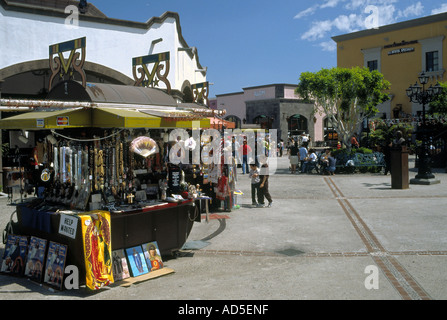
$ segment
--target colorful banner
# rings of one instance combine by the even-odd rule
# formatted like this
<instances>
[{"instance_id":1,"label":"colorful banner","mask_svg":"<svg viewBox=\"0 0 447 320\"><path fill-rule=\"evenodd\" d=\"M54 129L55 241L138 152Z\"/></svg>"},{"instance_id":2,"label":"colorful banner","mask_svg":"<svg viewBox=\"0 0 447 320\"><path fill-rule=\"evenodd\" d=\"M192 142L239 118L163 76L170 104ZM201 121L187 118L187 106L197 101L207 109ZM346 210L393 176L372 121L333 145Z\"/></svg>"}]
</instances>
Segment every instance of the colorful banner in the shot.
<instances>
[{"instance_id":1,"label":"colorful banner","mask_svg":"<svg viewBox=\"0 0 447 320\"><path fill-rule=\"evenodd\" d=\"M84 254L86 270L86 283L87 287L93 290L97 290L114 282L112 268L112 255L111 238L110 213L106 211L92 211L79 216L81 220L82 232L84 247Z\"/></svg>"}]
</instances>

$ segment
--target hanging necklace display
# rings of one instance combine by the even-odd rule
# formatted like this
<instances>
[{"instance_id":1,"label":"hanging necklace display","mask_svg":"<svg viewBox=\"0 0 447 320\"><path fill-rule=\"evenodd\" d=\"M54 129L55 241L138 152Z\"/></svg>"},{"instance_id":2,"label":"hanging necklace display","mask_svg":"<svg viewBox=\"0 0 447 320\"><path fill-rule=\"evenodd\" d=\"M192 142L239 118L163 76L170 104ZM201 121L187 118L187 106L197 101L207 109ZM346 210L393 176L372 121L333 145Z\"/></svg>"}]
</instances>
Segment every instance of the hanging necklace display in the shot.
<instances>
[{"instance_id":1,"label":"hanging necklace display","mask_svg":"<svg viewBox=\"0 0 447 320\"><path fill-rule=\"evenodd\" d=\"M104 189L104 154L103 150L98 150L98 170L99 182L98 180L99 186L99 188L102 192Z\"/></svg>"},{"instance_id":2,"label":"hanging necklace display","mask_svg":"<svg viewBox=\"0 0 447 320\"><path fill-rule=\"evenodd\" d=\"M76 146L73 146L71 150L72 152L72 180L71 182L75 189L76 189L77 181L78 161L78 154Z\"/></svg>"},{"instance_id":3,"label":"hanging necklace display","mask_svg":"<svg viewBox=\"0 0 447 320\"><path fill-rule=\"evenodd\" d=\"M66 164L65 159L65 147L63 146L60 151L60 182L63 183L65 182Z\"/></svg>"},{"instance_id":4,"label":"hanging necklace display","mask_svg":"<svg viewBox=\"0 0 447 320\"><path fill-rule=\"evenodd\" d=\"M96 142L94 142L93 145L94 155L93 172L94 186L94 190L95 192L99 191L99 171L98 169L99 167L98 150Z\"/></svg>"},{"instance_id":5,"label":"hanging necklace display","mask_svg":"<svg viewBox=\"0 0 447 320\"><path fill-rule=\"evenodd\" d=\"M115 156L116 162L116 185L117 193L119 190L119 186L121 182L120 179L120 169L119 171L120 165L120 147L118 138L116 138L115 148L115 152L116 158Z\"/></svg>"},{"instance_id":6,"label":"hanging necklace display","mask_svg":"<svg viewBox=\"0 0 447 320\"><path fill-rule=\"evenodd\" d=\"M111 191L115 190L115 194L114 194L116 197L116 148L114 147L111 148L112 163L111 168L112 168L111 173L111 186L113 190Z\"/></svg>"},{"instance_id":7,"label":"hanging necklace display","mask_svg":"<svg viewBox=\"0 0 447 320\"><path fill-rule=\"evenodd\" d=\"M93 173L94 163L94 154L93 147L91 144L89 147L89 185L89 191L92 192L93 190L93 183L94 185L93 177L94 171Z\"/></svg>"},{"instance_id":8,"label":"hanging necklace display","mask_svg":"<svg viewBox=\"0 0 447 320\"><path fill-rule=\"evenodd\" d=\"M124 134L123 136L123 140L121 140L125 142L122 143L123 147L123 181L122 186L123 184L123 189L126 190L129 188L131 188L131 181L128 181L128 151L126 147L126 144L127 134Z\"/></svg>"},{"instance_id":9,"label":"hanging necklace display","mask_svg":"<svg viewBox=\"0 0 447 320\"><path fill-rule=\"evenodd\" d=\"M77 162L76 181L76 188L78 191L81 190L82 186L82 156L83 158L82 146L79 146L79 148L77 152Z\"/></svg>"},{"instance_id":10,"label":"hanging necklace display","mask_svg":"<svg viewBox=\"0 0 447 320\"><path fill-rule=\"evenodd\" d=\"M119 144L119 177L120 189L123 190L124 190L123 180L124 172L124 168L123 149L123 144L121 141Z\"/></svg>"},{"instance_id":11,"label":"hanging necklace display","mask_svg":"<svg viewBox=\"0 0 447 320\"><path fill-rule=\"evenodd\" d=\"M73 153L71 148L69 146L67 149L68 162L67 171L67 179L66 179L69 184L71 184L73 181Z\"/></svg>"},{"instance_id":12,"label":"hanging necklace display","mask_svg":"<svg viewBox=\"0 0 447 320\"><path fill-rule=\"evenodd\" d=\"M89 160L88 146L87 145L84 148L83 152L82 150L82 180L81 184L83 189L88 190L88 183L89 179L88 178L89 168L89 164L88 160Z\"/></svg>"},{"instance_id":13,"label":"hanging necklace display","mask_svg":"<svg viewBox=\"0 0 447 320\"><path fill-rule=\"evenodd\" d=\"M110 163L109 152L110 150L108 145L106 145L104 149L104 156L105 170L104 183L104 187L107 193L109 191L110 173Z\"/></svg>"},{"instance_id":14,"label":"hanging necklace display","mask_svg":"<svg viewBox=\"0 0 447 320\"><path fill-rule=\"evenodd\" d=\"M126 202L127 200L127 195L125 191L124 170L124 161L123 144L121 141L119 144L119 171L120 183L119 187L123 197L122 198L123 202Z\"/></svg>"},{"instance_id":15,"label":"hanging necklace display","mask_svg":"<svg viewBox=\"0 0 447 320\"><path fill-rule=\"evenodd\" d=\"M82 174L81 175L81 186L78 197L77 198L75 208L82 210L85 210L88 201L89 195L90 186L89 181L89 151L88 146L85 146L83 152L82 150L81 170Z\"/></svg>"},{"instance_id":16,"label":"hanging necklace display","mask_svg":"<svg viewBox=\"0 0 447 320\"><path fill-rule=\"evenodd\" d=\"M54 176L54 182L58 181L59 179L59 162L58 151L58 147L54 147L53 150L53 168L55 173Z\"/></svg>"},{"instance_id":17,"label":"hanging necklace display","mask_svg":"<svg viewBox=\"0 0 447 320\"><path fill-rule=\"evenodd\" d=\"M134 157L132 153L133 152L128 152L128 168L129 166L128 173L129 179L132 180L135 178L134 175ZM126 145L126 149L129 150L127 147Z\"/></svg>"}]
</instances>

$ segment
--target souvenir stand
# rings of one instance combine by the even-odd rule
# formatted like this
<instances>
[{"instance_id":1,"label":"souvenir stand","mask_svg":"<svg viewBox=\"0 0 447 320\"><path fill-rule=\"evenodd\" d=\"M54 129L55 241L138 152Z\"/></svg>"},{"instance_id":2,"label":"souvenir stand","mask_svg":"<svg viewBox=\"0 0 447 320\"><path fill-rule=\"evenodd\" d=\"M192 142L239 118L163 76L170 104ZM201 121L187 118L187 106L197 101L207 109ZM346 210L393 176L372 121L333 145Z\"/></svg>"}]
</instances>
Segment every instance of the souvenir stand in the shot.
<instances>
[{"instance_id":1,"label":"souvenir stand","mask_svg":"<svg viewBox=\"0 0 447 320\"><path fill-rule=\"evenodd\" d=\"M77 82L67 81L56 86L45 101L13 101L22 106L33 105L37 111L25 113L0 120L1 129L28 131L34 133L36 145L33 151L37 165L31 166L32 176L39 178L32 182L37 189L38 199L17 206L18 223L14 227L14 233L67 245L66 265L76 265L80 271L80 277L88 282L90 272L95 275L92 288L98 288L111 282L112 278L104 276L102 269L110 265L112 252L140 246L155 241L161 255L169 255L182 248L195 221L201 222L201 214L197 189L203 189L201 166L184 166L181 171L177 165L167 164L168 151L176 144L175 137L169 138L168 130L183 128L209 128L212 110L201 108L181 108L159 89L99 84L89 84L83 89ZM116 97L106 96L106 92L117 92L121 96L133 97L134 101L142 94L149 94L153 100L156 95L165 105L149 106L135 103L123 105ZM88 102L74 102L57 100L67 92L74 92ZM105 244L99 253L93 250L98 242ZM85 94L96 99L86 99Z\"/></svg>"},{"instance_id":2,"label":"souvenir stand","mask_svg":"<svg viewBox=\"0 0 447 320\"><path fill-rule=\"evenodd\" d=\"M35 200L22 203L17 206L17 223L11 223L3 261L0 272L10 272L26 261L33 266L31 273L51 282L61 288L64 266L56 263L62 261L78 268L81 283L85 282L88 288L96 290L115 281L144 274L163 265L159 255L172 254L183 246L195 221L201 222L200 199L214 199L213 195L206 193L208 179L201 164L191 165L184 161L170 161L177 156L176 148L185 142L178 138L188 130L212 128L211 120L222 115L224 111L211 110L197 103L187 104L179 103L172 94L168 76L170 65L170 51L132 59L132 65L135 84L130 86L88 82L83 67L86 57L86 37L49 46L50 83L50 92L45 100L0 100L3 110L27 112L0 120L0 129L8 130L23 140L31 141L30 150L13 145L16 155L25 150L23 166L28 174L26 184L34 188L38 196ZM209 83L192 84L195 103L208 97ZM32 258L12 257L12 249L27 245ZM165 89L154 88L163 83ZM39 256L47 257L47 264L42 260ZM42 263L50 268L42 270ZM200 197L200 190L206 192Z\"/></svg>"}]
</instances>

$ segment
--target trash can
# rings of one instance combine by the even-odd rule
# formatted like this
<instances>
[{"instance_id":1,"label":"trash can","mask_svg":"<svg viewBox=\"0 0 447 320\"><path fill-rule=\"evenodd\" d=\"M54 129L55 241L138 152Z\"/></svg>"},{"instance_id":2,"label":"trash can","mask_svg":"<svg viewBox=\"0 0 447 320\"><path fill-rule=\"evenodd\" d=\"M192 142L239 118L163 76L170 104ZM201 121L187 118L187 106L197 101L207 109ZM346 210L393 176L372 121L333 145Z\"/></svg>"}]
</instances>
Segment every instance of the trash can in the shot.
<instances>
[{"instance_id":1,"label":"trash can","mask_svg":"<svg viewBox=\"0 0 447 320\"><path fill-rule=\"evenodd\" d=\"M409 152L407 146L396 146L391 148L391 181L392 189L409 189L409 175L408 156Z\"/></svg>"}]
</instances>

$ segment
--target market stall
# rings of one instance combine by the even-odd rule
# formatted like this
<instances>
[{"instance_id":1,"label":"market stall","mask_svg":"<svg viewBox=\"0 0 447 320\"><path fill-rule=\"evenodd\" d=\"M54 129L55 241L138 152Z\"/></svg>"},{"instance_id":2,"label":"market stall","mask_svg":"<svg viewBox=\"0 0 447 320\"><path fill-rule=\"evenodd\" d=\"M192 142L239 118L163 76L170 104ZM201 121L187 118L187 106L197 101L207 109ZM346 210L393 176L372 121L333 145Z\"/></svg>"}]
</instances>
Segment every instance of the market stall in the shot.
<instances>
[{"instance_id":1,"label":"market stall","mask_svg":"<svg viewBox=\"0 0 447 320\"><path fill-rule=\"evenodd\" d=\"M157 89L98 84L88 84L85 88L72 81L67 81L56 86L49 96L49 100L39 101L22 101L2 100L2 106L28 108L35 110L0 120L0 128L21 134L32 131L34 141L29 148L12 147L15 153L25 153L23 163L11 163L11 167L20 166L19 171L27 174L25 184L34 188L37 199L17 205L18 220L13 229L14 234L63 246L65 254L65 265L75 265L89 288L96 289L114 282L111 270L115 270L112 257L126 255L129 264L133 255L125 250L140 248L147 243L154 243L160 255L167 255L179 250L186 241L194 222L201 222L201 199L225 199L229 183L228 178L221 187L222 177L230 177L233 184L232 170L220 165L214 174L218 179L207 177L202 164L174 163L167 161L172 150L180 142L175 135L170 135L168 130L183 129L206 129L212 127L210 118L217 116L215 111L200 107L178 107L170 96ZM200 139L196 147L201 148ZM150 97L150 103L143 97ZM61 248L53 251L62 252ZM75 100L71 94L80 99Z\"/></svg>"}]
</instances>

